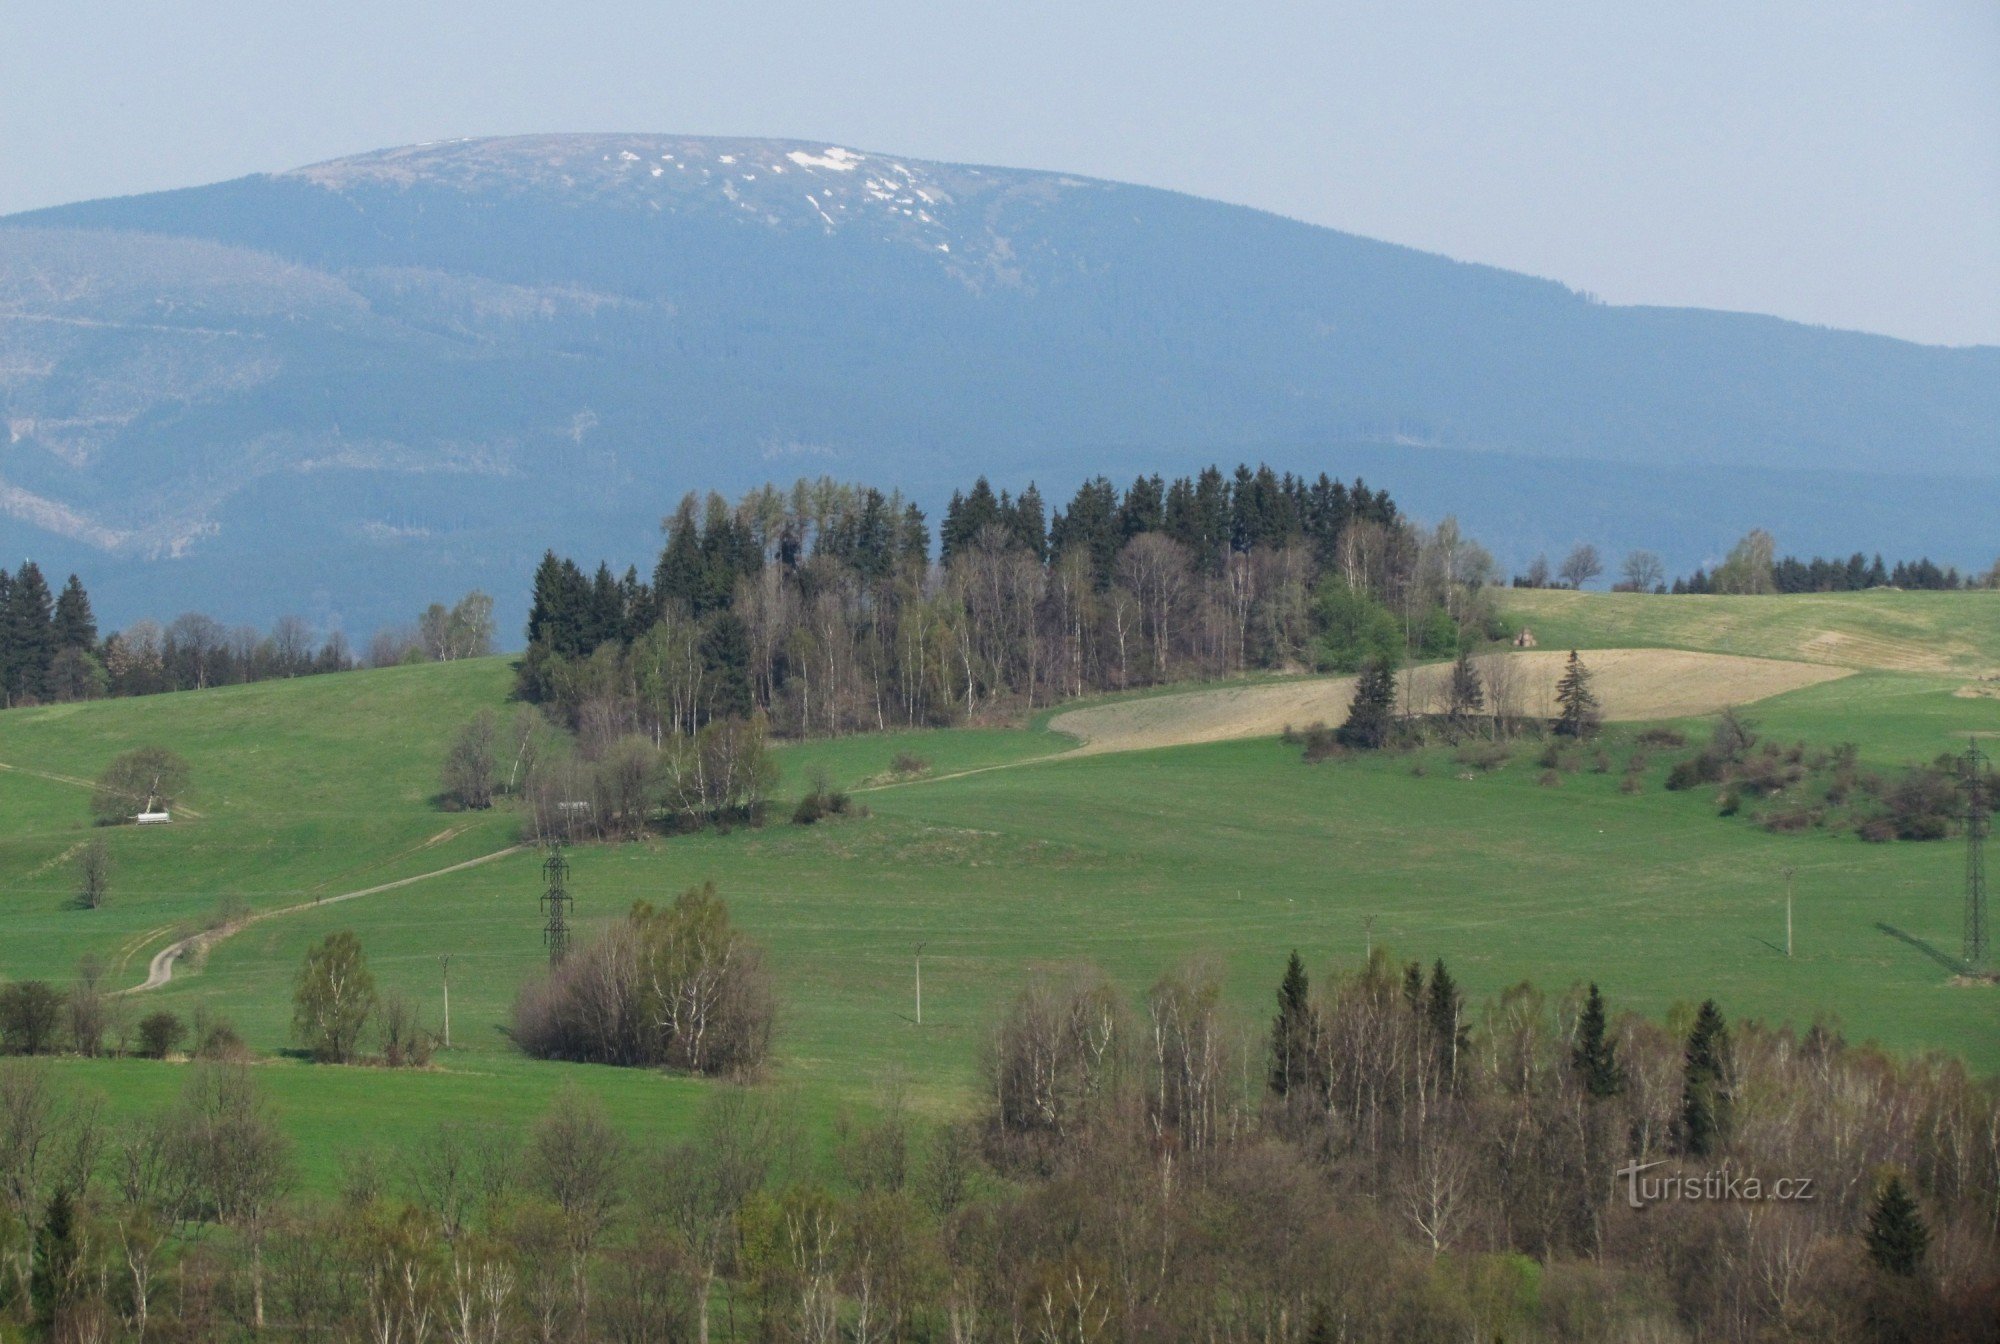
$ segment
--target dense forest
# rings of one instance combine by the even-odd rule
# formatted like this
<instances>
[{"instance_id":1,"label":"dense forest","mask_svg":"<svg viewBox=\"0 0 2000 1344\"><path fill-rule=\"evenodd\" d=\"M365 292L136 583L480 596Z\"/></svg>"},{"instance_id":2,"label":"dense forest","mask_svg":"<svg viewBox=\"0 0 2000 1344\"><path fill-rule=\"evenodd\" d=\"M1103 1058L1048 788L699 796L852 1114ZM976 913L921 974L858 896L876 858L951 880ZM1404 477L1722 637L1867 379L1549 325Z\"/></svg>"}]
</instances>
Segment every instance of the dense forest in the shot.
<instances>
[{"instance_id":1,"label":"dense forest","mask_svg":"<svg viewBox=\"0 0 2000 1344\"><path fill-rule=\"evenodd\" d=\"M2000 1339L2000 1094L1940 1056L1897 1060L1818 1024L1803 1034L1727 1019L1714 1002L1675 1009L1665 1024L1612 1012L1595 985L1551 996L1524 983L1475 1008L1442 963L1400 966L1379 947L1362 968L1313 982L1294 953L1263 1024L1236 1017L1213 964L1197 960L1166 972L1136 1000L1087 963L1036 970L994 1012L973 1112L944 1123L920 1117L894 1088L836 1118L830 1145L814 1145L785 1090L717 1084L688 1135L635 1142L584 1091L566 1090L526 1132L467 1116L385 1152L355 1135L330 1198L300 1192L298 1162L234 1033L212 1020L191 1039L170 1013L136 1016L92 984L0 996L0 1045L19 1055L64 1048L193 1058L176 1099L116 1121L33 1059L0 1060L0 1316L50 1340L365 1339L387 1341L867 1341L1292 1344L1344 1341L1895 1341L1964 1344ZM643 998L650 966L682 967L681 936L702 927L713 955L731 936L715 893L703 889L609 931L566 990L576 1010L532 1007L554 1054L707 1071L686 1028L650 1043L588 986L594 970L637 956L624 981ZM300 1033L316 1068L410 1064L411 1015L356 1001L369 979L353 934L337 933L310 951L299 981Z\"/></svg>"},{"instance_id":2,"label":"dense forest","mask_svg":"<svg viewBox=\"0 0 2000 1344\"><path fill-rule=\"evenodd\" d=\"M659 742L716 720L763 713L777 732L798 735L961 722L997 706L1037 706L1093 692L1263 669L1358 666L1366 656L1448 656L1464 639L1497 631L1476 592L1490 577L1491 559L1449 520L1432 530L1411 525L1384 491L1240 466L1231 477L1212 467L1191 478L1141 477L1122 491L1100 476L1051 515L1032 483L1016 497L982 480L953 496L933 543L924 513L897 494L824 480L754 491L733 506L719 496L687 497L664 525L665 542L649 577L546 554L537 571L520 688L598 743L633 734Z\"/></svg>"},{"instance_id":3,"label":"dense forest","mask_svg":"<svg viewBox=\"0 0 2000 1344\"><path fill-rule=\"evenodd\" d=\"M78 576L72 573L60 593L54 593L38 565L29 559L13 575L0 568L0 707L179 691L420 661L480 656L493 652L492 599L475 591L450 607L433 602L412 626L378 630L360 661L337 629L321 638L298 616L282 616L267 633L250 626L229 627L201 612L186 612L165 625L147 618L101 638L89 595Z\"/></svg>"}]
</instances>

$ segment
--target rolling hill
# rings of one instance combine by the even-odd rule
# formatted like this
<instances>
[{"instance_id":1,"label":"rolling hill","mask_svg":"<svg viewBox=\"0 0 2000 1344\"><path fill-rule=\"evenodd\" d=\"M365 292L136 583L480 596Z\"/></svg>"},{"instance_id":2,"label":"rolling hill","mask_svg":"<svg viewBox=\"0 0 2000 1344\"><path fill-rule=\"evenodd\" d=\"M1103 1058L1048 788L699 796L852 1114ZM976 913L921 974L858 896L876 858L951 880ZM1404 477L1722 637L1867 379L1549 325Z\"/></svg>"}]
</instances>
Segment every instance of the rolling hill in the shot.
<instances>
[{"instance_id":1,"label":"rolling hill","mask_svg":"<svg viewBox=\"0 0 2000 1344\"><path fill-rule=\"evenodd\" d=\"M474 584L496 593L506 623L519 615L530 565L544 547L636 558L682 489L826 473L899 485L932 506L979 471L1062 495L1087 471L1119 476L1259 456L1283 468L1365 475L1422 515L1454 511L1511 563L1580 540L1657 549L1677 568L1712 560L1747 526L1768 525L1793 549L1920 551L1966 566L1991 559L1990 506L2000 502L2000 349L1938 349L1739 314L1602 305L1558 285L1189 196L1061 174L924 162L809 142L579 134L461 141L392 150L192 189L61 207L0 220L0 509L8 550L84 571L114 621L208 604L229 621L295 610L357 632Z\"/></svg>"},{"instance_id":2,"label":"rolling hill","mask_svg":"<svg viewBox=\"0 0 2000 1344\"><path fill-rule=\"evenodd\" d=\"M1733 1013L1802 1024L1831 1015L1855 1038L1958 1055L1981 1075L2000 1065L1990 992L1954 984L1920 946L1955 947L1963 853L1956 843L1871 845L1829 830L1777 835L1717 812L1711 791L1663 788L1675 751L1655 751L1629 794L1615 769L1576 768L1551 787L1532 743L1492 769L1467 772L1446 748L1305 766L1296 747L1215 726L1218 687L1109 698L1012 727L863 735L784 746L782 798L821 770L866 803L869 814L808 827L769 826L574 849L572 887L587 931L629 906L714 879L741 925L767 946L784 993L774 1081L802 1101L817 1134L895 1081L929 1114L967 1107L991 1017L1029 965L1077 956L1097 961L1134 995L1179 960L1204 953L1226 968L1231 1012L1259 1023L1285 953L1297 947L1317 973L1357 962L1365 933L1405 958L1445 957L1477 1003L1526 978L1552 993L1594 977L1617 1005L1656 1017L1711 992ZM452 1113L526 1121L566 1084L589 1088L634 1133L680 1132L710 1084L634 1070L528 1061L504 1033L514 992L542 961L538 856L516 852L518 805L473 814L444 812L435 797L438 764L454 726L481 708L506 705L508 661L484 659L0 713L0 977L66 980L87 953L116 987L143 982L151 957L228 906L264 916L178 965L170 982L121 1001L126 1023L155 1008L230 1020L256 1052L317 1185L331 1185L355 1142L400 1143ZM1745 688L1745 658L1639 648L1595 657L1612 718L1764 697L1749 712L1767 734L1822 746L1853 741L1870 769L1929 759L1970 729L2000 730L2000 701L1957 696L1963 673L1822 665ZM431 1071L320 1068L289 1058L291 981L307 946L342 928L356 932L384 989L409 995L435 1025L441 953L452 954L453 1047ZM192 813L170 826L92 831L83 783L114 753L141 741L170 746L192 764ZM1860 635L1953 619L1925 594L1781 600ZM59 1064L129 1109L171 1094L179 1066L121 1058ZM70 901L76 849L103 834L116 866L110 904L88 911ZM1615 595L1588 595L1566 612L1571 631L1647 638ZM1695 644L1679 617L1705 600L1666 597L1651 608L1661 643ZM1799 955L1779 953L1784 868L1797 871ZM926 940L924 1029L908 1023L910 946ZM921 778L884 782L900 751L930 762ZM1633 729L1616 726L1604 750L1628 760ZM1952 594L1959 624L1989 595ZM1680 706L1659 709L1662 676Z\"/></svg>"}]
</instances>

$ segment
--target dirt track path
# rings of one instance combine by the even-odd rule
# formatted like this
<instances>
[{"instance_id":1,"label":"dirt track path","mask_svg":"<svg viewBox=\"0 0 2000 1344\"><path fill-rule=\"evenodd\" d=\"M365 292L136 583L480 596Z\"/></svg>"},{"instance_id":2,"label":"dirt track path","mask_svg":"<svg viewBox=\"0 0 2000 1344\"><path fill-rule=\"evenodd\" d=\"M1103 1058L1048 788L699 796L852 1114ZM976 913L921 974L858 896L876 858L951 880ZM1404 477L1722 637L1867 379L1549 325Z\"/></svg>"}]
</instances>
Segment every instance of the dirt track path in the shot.
<instances>
[{"instance_id":1,"label":"dirt track path","mask_svg":"<svg viewBox=\"0 0 2000 1344\"><path fill-rule=\"evenodd\" d=\"M1084 740L1079 753L1097 754L1279 735L1287 727L1340 722L1352 696L1355 679L1317 677L1152 696L1067 711L1051 718L1048 727ZM1648 648L1586 650L1583 659L1607 721L1643 721L1703 715L1852 674L1852 669L1781 660ZM1554 687L1568 656L1565 650L1486 655L1476 660L1490 698L1503 693L1516 712L1547 718L1555 715ZM1439 707L1450 667L1441 664L1412 669L1399 678L1399 696L1420 711Z\"/></svg>"},{"instance_id":2,"label":"dirt track path","mask_svg":"<svg viewBox=\"0 0 2000 1344\"><path fill-rule=\"evenodd\" d=\"M119 996L148 992L170 983L175 962L198 948L209 947L250 926L267 920L381 893L433 878L479 866L524 850L526 846L516 845L439 869L377 885L256 913L236 923L184 937L169 944L150 958L146 979L140 983L115 992Z\"/></svg>"}]
</instances>

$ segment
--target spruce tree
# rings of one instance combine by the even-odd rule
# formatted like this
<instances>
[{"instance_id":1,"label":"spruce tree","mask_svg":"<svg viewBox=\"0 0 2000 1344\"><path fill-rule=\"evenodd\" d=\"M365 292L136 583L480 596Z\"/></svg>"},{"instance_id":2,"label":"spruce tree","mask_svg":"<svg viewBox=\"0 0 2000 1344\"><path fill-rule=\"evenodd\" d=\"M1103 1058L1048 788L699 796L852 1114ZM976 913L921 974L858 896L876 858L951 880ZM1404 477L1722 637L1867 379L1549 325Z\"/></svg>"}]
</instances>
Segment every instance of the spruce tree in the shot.
<instances>
[{"instance_id":1,"label":"spruce tree","mask_svg":"<svg viewBox=\"0 0 2000 1344\"><path fill-rule=\"evenodd\" d=\"M1461 997L1441 957L1434 962L1425 1007L1426 1021L1442 1075L1448 1083L1455 1080L1458 1060L1466 1045L1466 1028L1463 1018Z\"/></svg>"},{"instance_id":2,"label":"spruce tree","mask_svg":"<svg viewBox=\"0 0 2000 1344\"><path fill-rule=\"evenodd\" d=\"M1471 660L1469 649L1462 645L1452 668L1448 691L1448 717L1456 727L1484 709L1483 684L1477 668Z\"/></svg>"},{"instance_id":3,"label":"spruce tree","mask_svg":"<svg viewBox=\"0 0 2000 1344\"><path fill-rule=\"evenodd\" d=\"M77 575L72 573L55 603L53 620L56 649L92 650L97 643L98 630L88 596Z\"/></svg>"},{"instance_id":4,"label":"spruce tree","mask_svg":"<svg viewBox=\"0 0 2000 1344\"><path fill-rule=\"evenodd\" d=\"M1679 1127L1682 1152L1694 1156L1708 1156L1727 1138L1730 1127L1730 1100L1726 1075L1728 1036L1727 1025L1713 1000L1703 1001L1687 1041L1684 1058L1684 1084Z\"/></svg>"},{"instance_id":5,"label":"spruce tree","mask_svg":"<svg viewBox=\"0 0 2000 1344\"><path fill-rule=\"evenodd\" d=\"M692 617L701 614L705 596L706 563L703 557L699 525L696 518L694 496L690 494L681 501L674 516L664 524L669 537L656 564L653 585L656 600L663 609L679 609Z\"/></svg>"},{"instance_id":6,"label":"spruce tree","mask_svg":"<svg viewBox=\"0 0 2000 1344\"><path fill-rule=\"evenodd\" d=\"M58 1186L47 1206L42 1225L34 1235L30 1284L30 1301L37 1324L52 1335L59 1314L73 1296L79 1255L72 1198L66 1186Z\"/></svg>"},{"instance_id":7,"label":"spruce tree","mask_svg":"<svg viewBox=\"0 0 2000 1344\"><path fill-rule=\"evenodd\" d=\"M1425 988L1423 972L1419 962L1411 961L1405 967L1403 986L1404 997L1412 1013L1420 1015L1424 1012Z\"/></svg>"},{"instance_id":8,"label":"spruce tree","mask_svg":"<svg viewBox=\"0 0 2000 1344\"><path fill-rule=\"evenodd\" d=\"M0 612L0 651L0 697L11 701L29 697L40 700L45 694L48 668L56 651L53 618L53 597L37 564L25 560L9 586L5 610Z\"/></svg>"},{"instance_id":9,"label":"spruce tree","mask_svg":"<svg viewBox=\"0 0 2000 1344\"><path fill-rule=\"evenodd\" d=\"M1346 747L1374 750L1386 746L1393 736L1396 699L1395 668L1386 658L1371 658L1362 667L1346 720L1336 732L1336 740Z\"/></svg>"},{"instance_id":10,"label":"spruce tree","mask_svg":"<svg viewBox=\"0 0 2000 1344\"><path fill-rule=\"evenodd\" d=\"M1301 958L1295 950L1291 953L1277 994L1278 1010L1272 1024L1270 1090L1281 1098L1310 1081L1316 1025L1314 1011L1309 998L1309 981Z\"/></svg>"},{"instance_id":11,"label":"spruce tree","mask_svg":"<svg viewBox=\"0 0 2000 1344\"><path fill-rule=\"evenodd\" d=\"M1891 1176L1871 1210L1865 1238L1870 1257L1878 1267L1888 1273L1906 1277L1915 1275L1928 1249L1929 1233L1915 1200L1899 1176Z\"/></svg>"},{"instance_id":12,"label":"spruce tree","mask_svg":"<svg viewBox=\"0 0 2000 1344\"><path fill-rule=\"evenodd\" d=\"M1587 998L1578 1025L1576 1042L1572 1051L1572 1063L1587 1096L1600 1099L1614 1097L1623 1091L1625 1083L1623 1070L1616 1060L1616 1048L1608 1034L1605 1007L1598 987L1594 982L1589 985Z\"/></svg>"},{"instance_id":13,"label":"spruce tree","mask_svg":"<svg viewBox=\"0 0 2000 1344\"><path fill-rule=\"evenodd\" d=\"M1560 710L1553 729L1558 735L1579 738L1589 737L1596 732L1601 720L1599 702L1590 688L1591 674L1573 649L1569 655L1565 670L1556 687L1556 700Z\"/></svg>"}]
</instances>

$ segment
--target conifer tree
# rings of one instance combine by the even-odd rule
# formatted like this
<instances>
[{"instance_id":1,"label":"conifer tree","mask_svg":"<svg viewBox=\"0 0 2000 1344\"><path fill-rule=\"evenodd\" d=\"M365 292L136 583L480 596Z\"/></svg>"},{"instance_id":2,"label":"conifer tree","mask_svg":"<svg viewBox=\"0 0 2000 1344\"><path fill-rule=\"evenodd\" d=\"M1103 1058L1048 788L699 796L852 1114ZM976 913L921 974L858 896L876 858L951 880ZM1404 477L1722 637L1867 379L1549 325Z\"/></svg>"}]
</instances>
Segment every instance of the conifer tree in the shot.
<instances>
[{"instance_id":1,"label":"conifer tree","mask_svg":"<svg viewBox=\"0 0 2000 1344\"><path fill-rule=\"evenodd\" d=\"M26 697L43 698L47 673L55 652L52 594L37 564L25 560L10 584L4 610L0 610L0 668L0 697L10 701Z\"/></svg>"},{"instance_id":2,"label":"conifer tree","mask_svg":"<svg viewBox=\"0 0 2000 1344\"><path fill-rule=\"evenodd\" d=\"M54 606L54 638L56 650L69 649L89 651L97 644L98 629L87 593L76 574L71 574Z\"/></svg>"},{"instance_id":3,"label":"conifer tree","mask_svg":"<svg viewBox=\"0 0 2000 1344\"><path fill-rule=\"evenodd\" d=\"M1569 655L1565 670L1556 687L1556 702L1560 710L1553 729L1558 735L1584 739L1595 734L1601 722L1599 702L1590 688L1591 674L1573 649Z\"/></svg>"},{"instance_id":4,"label":"conifer tree","mask_svg":"<svg viewBox=\"0 0 2000 1344\"><path fill-rule=\"evenodd\" d=\"M1452 668L1448 691L1448 717L1455 726L1461 725L1484 708L1483 684L1477 668L1471 660L1469 649L1462 645Z\"/></svg>"},{"instance_id":5,"label":"conifer tree","mask_svg":"<svg viewBox=\"0 0 2000 1344\"><path fill-rule=\"evenodd\" d=\"M1423 973L1420 963L1412 960L1406 965L1403 982L1403 993L1411 1012L1418 1015L1423 1014L1425 1002L1425 985Z\"/></svg>"},{"instance_id":6,"label":"conifer tree","mask_svg":"<svg viewBox=\"0 0 2000 1344\"><path fill-rule=\"evenodd\" d=\"M1608 1034L1605 1008L1598 986L1593 982L1589 986L1585 1005L1578 1022L1576 1041L1572 1051L1572 1063L1587 1096L1600 1099L1614 1097L1623 1091L1625 1083L1623 1069L1616 1061L1616 1048Z\"/></svg>"},{"instance_id":7,"label":"conifer tree","mask_svg":"<svg viewBox=\"0 0 2000 1344\"><path fill-rule=\"evenodd\" d=\"M1394 717L1397 693L1393 663L1384 658L1371 658L1361 669L1347 719L1336 732L1336 738L1342 745L1364 749L1380 749L1388 744L1394 732Z\"/></svg>"},{"instance_id":8,"label":"conifer tree","mask_svg":"<svg viewBox=\"0 0 2000 1344\"><path fill-rule=\"evenodd\" d=\"M1310 1082L1317 1025L1316 1015L1309 998L1309 981L1300 955L1294 950L1291 954L1277 994L1278 1010L1272 1025L1270 1091L1281 1097Z\"/></svg>"},{"instance_id":9,"label":"conifer tree","mask_svg":"<svg viewBox=\"0 0 2000 1344\"><path fill-rule=\"evenodd\" d=\"M74 1295L79 1256L73 1200L66 1185L59 1185L48 1203L41 1227L36 1230L33 1243L30 1285L30 1299L36 1323L53 1339L59 1315Z\"/></svg>"},{"instance_id":10,"label":"conifer tree","mask_svg":"<svg viewBox=\"0 0 2000 1344\"><path fill-rule=\"evenodd\" d=\"M1441 958L1434 962L1425 1007L1425 1018L1441 1072L1448 1083L1455 1080L1458 1060L1466 1044L1466 1026L1463 1019L1461 995Z\"/></svg>"},{"instance_id":11,"label":"conifer tree","mask_svg":"<svg viewBox=\"0 0 2000 1344\"><path fill-rule=\"evenodd\" d=\"M1906 1277L1915 1275L1928 1249L1929 1233L1916 1202L1900 1176L1891 1176L1871 1210L1865 1239L1870 1257L1879 1268L1888 1273Z\"/></svg>"},{"instance_id":12,"label":"conifer tree","mask_svg":"<svg viewBox=\"0 0 2000 1344\"><path fill-rule=\"evenodd\" d=\"M1730 1097L1726 1074L1729 1039L1726 1023L1713 1000L1705 1000L1699 1009L1684 1052L1684 1084L1679 1127L1681 1151L1693 1156L1708 1156L1727 1138L1730 1127Z\"/></svg>"}]
</instances>

